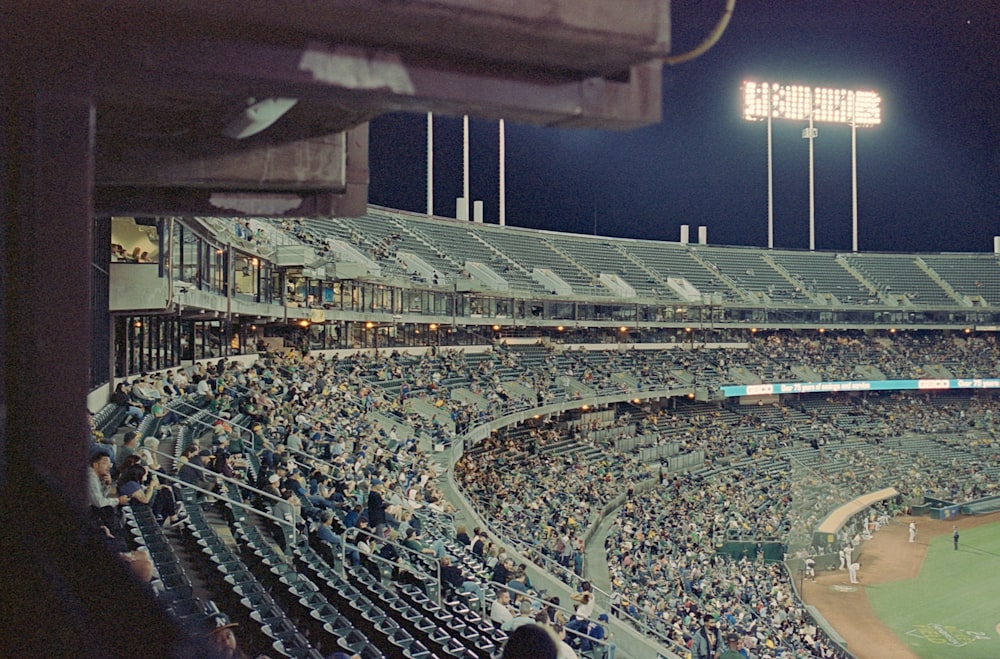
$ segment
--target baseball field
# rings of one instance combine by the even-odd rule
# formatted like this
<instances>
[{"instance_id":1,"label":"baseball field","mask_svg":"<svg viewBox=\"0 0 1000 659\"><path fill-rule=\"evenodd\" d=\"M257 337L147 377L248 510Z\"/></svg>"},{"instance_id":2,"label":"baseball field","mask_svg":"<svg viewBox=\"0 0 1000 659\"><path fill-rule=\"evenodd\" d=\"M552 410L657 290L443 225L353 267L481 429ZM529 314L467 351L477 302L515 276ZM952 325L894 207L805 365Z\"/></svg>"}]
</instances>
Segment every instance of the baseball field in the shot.
<instances>
[{"instance_id":1,"label":"baseball field","mask_svg":"<svg viewBox=\"0 0 1000 659\"><path fill-rule=\"evenodd\" d=\"M848 642L848 649L860 659L916 658L931 659L1000 659L1000 514L940 521L919 517L901 517L880 531L865 545L860 561L859 584L851 584L846 571L820 572L815 582L806 582L804 587L806 602L814 605ZM911 520L917 524L918 531L915 543L909 543L907 528ZM952 530L956 524L960 533L959 550L953 549Z\"/></svg>"}]
</instances>

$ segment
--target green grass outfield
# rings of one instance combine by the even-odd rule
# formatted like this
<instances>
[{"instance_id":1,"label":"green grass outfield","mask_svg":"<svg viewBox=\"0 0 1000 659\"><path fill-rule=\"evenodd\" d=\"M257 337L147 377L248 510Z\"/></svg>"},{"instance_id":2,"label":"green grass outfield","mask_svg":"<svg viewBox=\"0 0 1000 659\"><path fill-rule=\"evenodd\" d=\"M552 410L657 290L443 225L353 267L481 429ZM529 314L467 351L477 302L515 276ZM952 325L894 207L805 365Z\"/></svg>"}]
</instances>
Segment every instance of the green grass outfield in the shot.
<instances>
[{"instance_id":1,"label":"green grass outfield","mask_svg":"<svg viewBox=\"0 0 1000 659\"><path fill-rule=\"evenodd\" d=\"M933 538L918 578L910 580L865 587L875 613L919 656L926 659L1000 659L1000 529L1000 523L961 530L959 551L954 550L950 533Z\"/></svg>"}]
</instances>

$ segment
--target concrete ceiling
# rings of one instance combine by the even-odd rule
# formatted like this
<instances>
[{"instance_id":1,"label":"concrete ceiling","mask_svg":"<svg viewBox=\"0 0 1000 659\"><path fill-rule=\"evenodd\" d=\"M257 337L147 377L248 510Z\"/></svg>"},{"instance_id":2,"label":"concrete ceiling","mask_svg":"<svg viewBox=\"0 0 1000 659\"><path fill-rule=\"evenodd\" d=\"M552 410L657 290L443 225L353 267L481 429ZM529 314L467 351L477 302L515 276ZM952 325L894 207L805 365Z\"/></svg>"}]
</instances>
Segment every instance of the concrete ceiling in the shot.
<instances>
[{"instance_id":1,"label":"concrete ceiling","mask_svg":"<svg viewBox=\"0 0 1000 659\"><path fill-rule=\"evenodd\" d=\"M518 2L511 0L178 0L154 3L136 0L94 0L72 3L37 0L6 10L23 23L26 38L37 35L83 71L96 106L96 178L98 209L118 212L304 215L359 213L368 201L367 121L382 113L402 111L464 114L544 125L629 129L657 122L661 117L661 59L669 53L669 0L555 0ZM263 131L241 140L228 136L255 102L277 98L297 99L294 106Z\"/></svg>"}]
</instances>

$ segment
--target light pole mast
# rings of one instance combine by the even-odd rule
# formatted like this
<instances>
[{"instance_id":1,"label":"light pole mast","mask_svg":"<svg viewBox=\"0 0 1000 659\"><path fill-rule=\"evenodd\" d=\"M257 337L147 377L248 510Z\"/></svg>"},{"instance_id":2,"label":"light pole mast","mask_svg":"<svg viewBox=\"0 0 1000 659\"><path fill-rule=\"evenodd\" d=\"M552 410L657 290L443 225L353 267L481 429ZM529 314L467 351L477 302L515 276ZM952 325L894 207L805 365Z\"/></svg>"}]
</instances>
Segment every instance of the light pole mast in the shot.
<instances>
[{"instance_id":1,"label":"light pole mast","mask_svg":"<svg viewBox=\"0 0 1000 659\"><path fill-rule=\"evenodd\" d=\"M815 109L814 104L813 91L810 89L809 96L808 129L803 130L803 138L809 139L809 163L808 167L809 179L809 251L815 251L815 198L814 155L814 141L817 135L817 130L814 126L814 119Z\"/></svg>"},{"instance_id":2,"label":"light pole mast","mask_svg":"<svg viewBox=\"0 0 1000 659\"><path fill-rule=\"evenodd\" d=\"M772 119L808 121L808 127L802 130L802 137L809 140L809 251L815 251L815 196L814 141L819 133L815 123L834 123L851 125L852 173L852 251L858 252L858 217L857 128L879 125L882 121L881 96L875 91L855 91L839 88L828 88L745 81L743 85L743 115L745 119L754 121L767 120L768 216L768 248L773 250L773 166Z\"/></svg>"},{"instance_id":3,"label":"light pole mast","mask_svg":"<svg viewBox=\"0 0 1000 659\"><path fill-rule=\"evenodd\" d=\"M767 117L767 140L768 194L768 249L773 249L774 245L774 219L773 196L773 157L772 134L772 120L770 112Z\"/></svg>"},{"instance_id":4,"label":"light pole mast","mask_svg":"<svg viewBox=\"0 0 1000 659\"><path fill-rule=\"evenodd\" d=\"M858 253L858 213L857 178L857 94L852 94L851 133L851 142L852 156L851 160L852 174L852 253Z\"/></svg>"}]
</instances>

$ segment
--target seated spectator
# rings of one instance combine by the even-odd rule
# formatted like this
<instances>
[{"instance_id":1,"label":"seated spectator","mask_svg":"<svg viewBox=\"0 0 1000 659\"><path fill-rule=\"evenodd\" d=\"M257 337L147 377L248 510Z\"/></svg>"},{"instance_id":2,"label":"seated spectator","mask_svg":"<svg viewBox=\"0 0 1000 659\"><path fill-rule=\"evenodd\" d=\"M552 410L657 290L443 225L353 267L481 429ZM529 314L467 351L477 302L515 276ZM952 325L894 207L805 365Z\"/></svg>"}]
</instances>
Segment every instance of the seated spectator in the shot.
<instances>
[{"instance_id":1,"label":"seated spectator","mask_svg":"<svg viewBox=\"0 0 1000 659\"><path fill-rule=\"evenodd\" d=\"M330 545L330 546L338 551L343 547L343 538L332 530L333 524L335 516L333 511L326 510L321 513L321 521L316 530L316 535L319 540Z\"/></svg>"},{"instance_id":2,"label":"seated spectator","mask_svg":"<svg viewBox=\"0 0 1000 659\"><path fill-rule=\"evenodd\" d=\"M147 410L151 408L154 402L161 398L160 393L153 388L148 376L143 374L140 378L134 381L131 386L131 396Z\"/></svg>"},{"instance_id":3,"label":"seated spectator","mask_svg":"<svg viewBox=\"0 0 1000 659\"><path fill-rule=\"evenodd\" d=\"M415 528L407 528L405 539L402 544L409 549L424 554L434 556L439 559L446 554L442 539L436 539L429 545L423 540L422 536L418 535Z\"/></svg>"},{"instance_id":4,"label":"seated spectator","mask_svg":"<svg viewBox=\"0 0 1000 659\"><path fill-rule=\"evenodd\" d=\"M121 471L126 460L138 451L140 434L136 431L132 430L125 433L122 442L122 446L117 449L116 454L117 459L116 468L116 474Z\"/></svg>"},{"instance_id":5,"label":"seated spectator","mask_svg":"<svg viewBox=\"0 0 1000 659\"><path fill-rule=\"evenodd\" d=\"M511 596L509 591L504 588L497 591L493 602L491 606L490 619L498 625L503 625L511 621L514 617L515 612L511 605Z\"/></svg>"},{"instance_id":6,"label":"seated spectator","mask_svg":"<svg viewBox=\"0 0 1000 659\"><path fill-rule=\"evenodd\" d=\"M477 527L474 530L468 546L473 554L484 559L486 539L481 534L481 529Z\"/></svg>"},{"instance_id":7,"label":"seated spectator","mask_svg":"<svg viewBox=\"0 0 1000 659\"><path fill-rule=\"evenodd\" d=\"M111 397L111 402L117 406L126 409L126 416L124 420L125 425L137 426L144 414L142 408L132 402L125 382L119 382L116 386L115 390Z\"/></svg>"},{"instance_id":8,"label":"seated spectator","mask_svg":"<svg viewBox=\"0 0 1000 659\"><path fill-rule=\"evenodd\" d=\"M175 497L173 488L168 484L161 482L157 489L151 505L155 517L163 526L169 526L180 522L186 516L182 504L178 504ZM151 478L157 474L165 473L158 461L154 452L148 448L142 448L138 454L142 465L148 469L147 478ZM155 438L147 437L143 443L156 443Z\"/></svg>"},{"instance_id":9,"label":"seated spectator","mask_svg":"<svg viewBox=\"0 0 1000 659\"><path fill-rule=\"evenodd\" d=\"M88 474L88 502L91 507L93 518L97 526L105 526L114 537L124 539L124 533L119 512L119 506L127 504L129 497L122 494L115 496L108 495L108 489L111 484L111 460L105 453L96 452L91 456Z\"/></svg>"},{"instance_id":10,"label":"seated spectator","mask_svg":"<svg viewBox=\"0 0 1000 659\"><path fill-rule=\"evenodd\" d=\"M363 510L361 506L356 504L348 510L343 519L343 523L346 528L352 528L358 525Z\"/></svg>"},{"instance_id":11,"label":"seated spectator","mask_svg":"<svg viewBox=\"0 0 1000 659\"><path fill-rule=\"evenodd\" d=\"M491 580L496 583L506 586L511 579L512 575L513 561L509 558L497 562L494 566L491 576Z\"/></svg>"},{"instance_id":12,"label":"seated spectator","mask_svg":"<svg viewBox=\"0 0 1000 659\"><path fill-rule=\"evenodd\" d=\"M442 584L446 589L455 592L462 591L471 593L476 596L480 604L480 611L485 610L485 596L481 586L478 582L469 579L464 576L460 568L453 565L449 556L445 555L439 559Z\"/></svg>"},{"instance_id":13,"label":"seated spectator","mask_svg":"<svg viewBox=\"0 0 1000 659\"><path fill-rule=\"evenodd\" d=\"M195 380L196 383L195 390L196 395L201 396L207 401L211 401L215 399L215 394L207 377L198 375Z\"/></svg>"},{"instance_id":14,"label":"seated spectator","mask_svg":"<svg viewBox=\"0 0 1000 659\"><path fill-rule=\"evenodd\" d=\"M159 480L155 475L147 479L147 470L139 462L139 456L130 456L128 465L122 471L118 480L118 494L128 497L130 503L138 503L148 505L152 502L154 494L159 486Z\"/></svg>"},{"instance_id":15,"label":"seated spectator","mask_svg":"<svg viewBox=\"0 0 1000 659\"><path fill-rule=\"evenodd\" d=\"M159 419L162 428L164 428L180 421L180 418L175 411L168 409L161 401L157 400L153 402L150 413L154 418Z\"/></svg>"},{"instance_id":16,"label":"seated spectator","mask_svg":"<svg viewBox=\"0 0 1000 659\"><path fill-rule=\"evenodd\" d=\"M230 622L229 617L221 613L209 618L208 646L212 649L213 655L222 659L249 659L247 655L240 649L233 630L239 624Z\"/></svg>"},{"instance_id":17,"label":"seated spectator","mask_svg":"<svg viewBox=\"0 0 1000 659\"><path fill-rule=\"evenodd\" d=\"M543 610L546 614L548 618L548 624L553 625L557 623L564 625L566 621L565 617L559 608L560 604L560 598L557 596L553 596L544 601Z\"/></svg>"},{"instance_id":18,"label":"seated spectator","mask_svg":"<svg viewBox=\"0 0 1000 659\"><path fill-rule=\"evenodd\" d=\"M616 651L616 645L610 641L610 635L601 623L608 624L609 618L606 613L600 613L597 622L582 618L575 618L566 624L566 628L576 632L580 635L573 634L569 644L583 652L588 652L601 645L600 641L607 641L607 652L606 659L614 659Z\"/></svg>"},{"instance_id":19,"label":"seated spectator","mask_svg":"<svg viewBox=\"0 0 1000 659\"><path fill-rule=\"evenodd\" d=\"M534 614L532 601L525 599L520 602L517 616L502 625L501 628L505 631L512 631L524 625L534 623Z\"/></svg>"},{"instance_id":20,"label":"seated spectator","mask_svg":"<svg viewBox=\"0 0 1000 659\"><path fill-rule=\"evenodd\" d=\"M552 631L556 638L559 646L558 659L577 659L577 655L575 651L566 641L566 632L564 626L560 623L556 623L551 626Z\"/></svg>"},{"instance_id":21,"label":"seated spectator","mask_svg":"<svg viewBox=\"0 0 1000 659\"><path fill-rule=\"evenodd\" d=\"M204 470L197 468L198 466L206 470L212 457L212 453L205 449L197 451L187 462L182 464L178 472L178 478L184 482L204 489L211 490L215 488L216 483L208 479Z\"/></svg>"}]
</instances>

